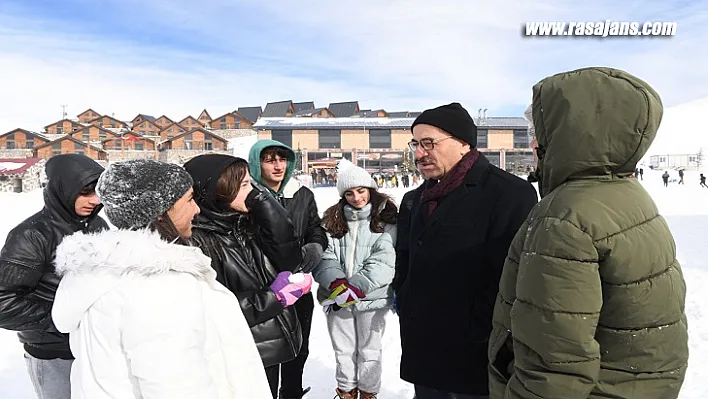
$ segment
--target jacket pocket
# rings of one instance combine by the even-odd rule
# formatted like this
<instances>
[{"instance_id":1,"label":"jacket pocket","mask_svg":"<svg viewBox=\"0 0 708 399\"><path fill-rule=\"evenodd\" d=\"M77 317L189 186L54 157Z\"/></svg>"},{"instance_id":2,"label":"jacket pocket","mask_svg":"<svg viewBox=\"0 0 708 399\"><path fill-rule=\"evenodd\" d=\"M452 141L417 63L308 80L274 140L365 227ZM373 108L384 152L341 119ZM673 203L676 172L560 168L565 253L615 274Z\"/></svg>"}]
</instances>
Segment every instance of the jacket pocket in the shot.
<instances>
[{"instance_id":1,"label":"jacket pocket","mask_svg":"<svg viewBox=\"0 0 708 399\"><path fill-rule=\"evenodd\" d=\"M490 343L488 355L491 368L497 376L504 379L504 382L508 382L511 378L510 365L514 362L513 341L511 336L511 332L507 329L503 327L503 331L497 332L494 336L493 341Z\"/></svg>"}]
</instances>

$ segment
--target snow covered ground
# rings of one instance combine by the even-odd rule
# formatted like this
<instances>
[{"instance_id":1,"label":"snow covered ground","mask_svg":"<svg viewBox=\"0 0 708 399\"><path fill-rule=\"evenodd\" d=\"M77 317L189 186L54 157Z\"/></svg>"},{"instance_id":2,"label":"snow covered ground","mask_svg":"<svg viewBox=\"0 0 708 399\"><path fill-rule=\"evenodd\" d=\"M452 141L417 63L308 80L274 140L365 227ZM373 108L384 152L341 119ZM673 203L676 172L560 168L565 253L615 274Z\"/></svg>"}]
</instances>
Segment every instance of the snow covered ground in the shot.
<instances>
[{"instance_id":1,"label":"snow covered ground","mask_svg":"<svg viewBox=\"0 0 708 399\"><path fill-rule=\"evenodd\" d=\"M686 172L686 185L682 186L672 183L668 188L662 187L661 172L645 171L643 183L658 205L663 215L667 218L677 243L678 256L683 268L688 287L688 294L686 306L689 320L691 358L687 377L680 399L700 399L708 397L708 385L704 381L708 374L703 368L708 359L708 289L708 258L705 248L708 231L708 189L699 188L698 173ZM311 352L305 373L305 384L313 387L309 397L315 399L332 397L334 393L334 358L326 328L323 312L316 310L311 340ZM35 399L25 368L22 355L22 348L13 332L0 330L0 398ZM398 378L400 349L397 318L390 313L384 343L384 364L383 387L380 397L407 399L413 396L412 387ZM42 206L41 191L21 194L6 193L0 194L0 243L4 243L5 236L10 229ZM337 193L335 188L319 188L315 190L320 213L337 201ZM406 189L383 189L399 202Z\"/></svg>"}]
</instances>

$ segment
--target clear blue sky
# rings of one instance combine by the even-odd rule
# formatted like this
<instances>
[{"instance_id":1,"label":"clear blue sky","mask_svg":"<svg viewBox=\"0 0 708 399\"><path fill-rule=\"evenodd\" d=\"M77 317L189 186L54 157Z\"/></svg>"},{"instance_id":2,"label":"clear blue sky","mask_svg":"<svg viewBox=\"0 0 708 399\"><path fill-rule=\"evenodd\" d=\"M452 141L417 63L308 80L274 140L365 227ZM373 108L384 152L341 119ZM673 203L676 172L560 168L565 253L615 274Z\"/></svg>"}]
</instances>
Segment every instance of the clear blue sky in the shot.
<instances>
[{"instance_id":1,"label":"clear blue sky","mask_svg":"<svg viewBox=\"0 0 708 399\"><path fill-rule=\"evenodd\" d=\"M138 0L6 0L0 3L0 49L3 99L0 110L0 132L18 126L37 128L61 116L60 104L67 104L71 116L89 108L127 120L139 112L181 118L189 114L196 116L206 106L214 117L241 106L258 105L277 100L312 101L324 107L328 102L359 100L362 107L395 110L418 110L457 100L475 114L478 108L488 108L488 116L519 116L530 100L531 86L546 75L592 65L620 67L648 81L659 91L667 107L708 96L708 79L703 78L708 65L708 3L700 1L535 1L413 0L324 2L320 1ZM623 38L525 37L520 33L526 21L606 21L677 21L677 35L670 38Z\"/></svg>"}]
</instances>

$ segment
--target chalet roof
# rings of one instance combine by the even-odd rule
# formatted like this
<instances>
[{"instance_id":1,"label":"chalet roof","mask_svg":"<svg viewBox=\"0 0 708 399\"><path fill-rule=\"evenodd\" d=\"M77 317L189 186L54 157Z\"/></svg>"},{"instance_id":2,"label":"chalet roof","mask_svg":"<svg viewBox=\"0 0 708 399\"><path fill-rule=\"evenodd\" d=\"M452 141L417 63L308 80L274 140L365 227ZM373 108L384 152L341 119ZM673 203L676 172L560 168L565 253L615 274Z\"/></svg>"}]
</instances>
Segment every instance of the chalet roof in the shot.
<instances>
[{"instance_id":1,"label":"chalet roof","mask_svg":"<svg viewBox=\"0 0 708 399\"><path fill-rule=\"evenodd\" d=\"M254 107L239 107L237 111L252 123L255 123L261 116L263 112L262 107L258 106Z\"/></svg>"},{"instance_id":2,"label":"chalet roof","mask_svg":"<svg viewBox=\"0 0 708 399\"><path fill-rule=\"evenodd\" d=\"M200 128L190 131L184 132L170 139L168 139L161 142L163 143L169 141L173 141L182 137L188 134L192 134L196 132L201 132L208 135L209 136L225 143L229 141L228 140L207 130Z\"/></svg>"},{"instance_id":3,"label":"chalet roof","mask_svg":"<svg viewBox=\"0 0 708 399\"><path fill-rule=\"evenodd\" d=\"M71 135L67 134L68 135L63 135L63 136L49 142L33 148L36 149L43 148L49 146L58 141L67 140L74 141L72 142L77 143L85 147L90 147L98 151L105 152L103 148L95 146L94 145L85 143L72 137Z\"/></svg>"},{"instance_id":4,"label":"chalet roof","mask_svg":"<svg viewBox=\"0 0 708 399\"><path fill-rule=\"evenodd\" d=\"M352 101L350 102L330 103L328 107L329 111L336 117L349 117L355 114L358 110L358 101Z\"/></svg>"},{"instance_id":5,"label":"chalet roof","mask_svg":"<svg viewBox=\"0 0 708 399\"><path fill-rule=\"evenodd\" d=\"M77 115L77 117L78 117L90 111L96 114L100 115L101 114L96 111L90 108L86 110Z\"/></svg>"},{"instance_id":6,"label":"chalet roof","mask_svg":"<svg viewBox=\"0 0 708 399\"><path fill-rule=\"evenodd\" d=\"M141 117L145 120L153 122L157 119L153 116L144 114L139 114L134 118L131 120L134 121L138 118Z\"/></svg>"},{"instance_id":7,"label":"chalet roof","mask_svg":"<svg viewBox=\"0 0 708 399\"><path fill-rule=\"evenodd\" d=\"M293 104L291 100L269 103L266 106L261 117L285 117Z\"/></svg>"},{"instance_id":8,"label":"chalet roof","mask_svg":"<svg viewBox=\"0 0 708 399\"><path fill-rule=\"evenodd\" d=\"M322 108L306 109L302 110L292 115L295 117L302 117L311 116L318 113L323 112L321 111L328 109L325 107L320 107Z\"/></svg>"},{"instance_id":9,"label":"chalet roof","mask_svg":"<svg viewBox=\"0 0 708 399\"><path fill-rule=\"evenodd\" d=\"M209 119L211 122L212 118L209 113L205 108L199 115L197 119L199 119L204 115L206 115Z\"/></svg>"},{"instance_id":10,"label":"chalet roof","mask_svg":"<svg viewBox=\"0 0 708 399\"><path fill-rule=\"evenodd\" d=\"M92 123L98 120L100 120L104 118L108 118L117 122L118 122L123 125L126 125L126 123L122 121L121 121L114 117L109 115L102 115L97 118L95 118L89 121L89 123Z\"/></svg>"},{"instance_id":11,"label":"chalet roof","mask_svg":"<svg viewBox=\"0 0 708 399\"><path fill-rule=\"evenodd\" d=\"M66 118L62 119L44 126L45 129L49 127L54 126L62 122L67 121L71 122L73 126L74 125L82 125L84 124L80 124L78 121Z\"/></svg>"},{"instance_id":12,"label":"chalet roof","mask_svg":"<svg viewBox=\"0 0 708 399\"><path fill-rule=\"evenodd\" d=\"M49 141L49 139L44 135L40 133L29 131L25 129L19 128L17 128L2 134L0 134L0 137L3 137L12 133L19 132L17 131L22 132L33 137L34 137L38 138L42 140Z\"/></svg>"},{"instance_id":13,"label":"chalet roof","mask_svg":"<svg viewBox=\"0 0 708 399\"><path fill-rule=\"evenodd\" d=\"M0 175L22 174L33 166L43 160L40 158L0 158Z\"/></svg>"},{"instance_id":14,"label":"chalet roof","mask_svg":"<svg viewBox=\"0 0 708 399\"><path fill-rule=\"evenodd\" d=\"M306 110L313 110L315 107L314 102L301 102L297 103L293 103L293 105L295 113Z\"/></svg>"}]
</instances>

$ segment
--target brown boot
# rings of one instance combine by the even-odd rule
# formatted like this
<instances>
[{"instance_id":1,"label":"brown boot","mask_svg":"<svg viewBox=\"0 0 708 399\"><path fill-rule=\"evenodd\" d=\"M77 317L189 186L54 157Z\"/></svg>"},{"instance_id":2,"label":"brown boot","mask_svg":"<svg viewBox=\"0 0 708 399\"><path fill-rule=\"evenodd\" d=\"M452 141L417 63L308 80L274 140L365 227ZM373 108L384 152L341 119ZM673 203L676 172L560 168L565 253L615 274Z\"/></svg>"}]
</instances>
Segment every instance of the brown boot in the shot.
<instances>
[{"instance_id":1,"label":"brown boot","mask_svg":"<svg viewBox=\"0 0 708 399\"><path fill-rule=\"evenodd\" d=\"M372 393L361 391L360 392L360 399L377 399L377 395L376 393Z\"/></svg>"},{"instance_id":2,"label":"brown boot","mask_svg":"<svg viewBox=\"0 0 708 399\"><path fill-rule=\"evenodd\" d=\"M342 399L358 399L358 394L359 392L357 388L355 388L349 392L345 392L343 391L338 388L336 388L336 390L337 398Z\"/></svg>"}]
</instances>

